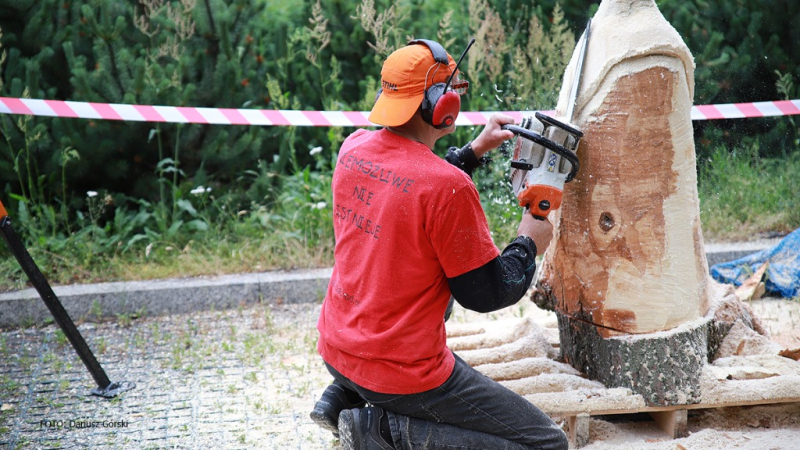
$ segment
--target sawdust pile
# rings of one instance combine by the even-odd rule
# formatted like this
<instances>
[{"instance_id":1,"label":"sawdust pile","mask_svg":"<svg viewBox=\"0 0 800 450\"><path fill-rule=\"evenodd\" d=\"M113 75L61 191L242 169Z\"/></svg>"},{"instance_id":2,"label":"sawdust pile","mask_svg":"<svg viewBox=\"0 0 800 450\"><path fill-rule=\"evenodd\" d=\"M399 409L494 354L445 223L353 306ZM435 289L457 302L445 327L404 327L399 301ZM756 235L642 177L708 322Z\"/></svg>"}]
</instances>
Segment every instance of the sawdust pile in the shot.
<instances>
[{"instance_id":1,"label":"sawdust pile","mask_svg":"<svg viewBox=\"0 0 800 450\"><path fill-rule=\"evenodd\" d=\"M800 301L765 299L741 307L747 310L744 321L736 320L709 364L705 366L701 383L704 404L711 407L689 411L689 437L671 440L653 421L637 416L592 416L589 442L585 449L594 450L606 449L625 450L685 449L706 450L726 448L796 450L800 437L800 362L779 354L790 346L800 349ZM623 388L607 388L600 383L588 379L573 367L558 360L557 324L554 313L529 305L521 318L518 310L501 312L494 320L459 308L454 315L456 320L448 323L448 345L476 369L522 395L556 418L563 411L607 411L634 410L645 406L641 397ZM734 316L743 317L738 310ZM632 421L626 417L640 417Z\"/></svg>"},{"instance_id":2,"label":"sawdust pile","mask_svg":"<svg viewBox=\"0 0 800 450\"><path fill-rule=\"evenodd\" d=\"M747 326L742 321L737 319L720 346L714 358L714 360L731 356L771 354L777 354L781 351L781 347L767 336L759 333Z\"/></svg>"}]
</instances>

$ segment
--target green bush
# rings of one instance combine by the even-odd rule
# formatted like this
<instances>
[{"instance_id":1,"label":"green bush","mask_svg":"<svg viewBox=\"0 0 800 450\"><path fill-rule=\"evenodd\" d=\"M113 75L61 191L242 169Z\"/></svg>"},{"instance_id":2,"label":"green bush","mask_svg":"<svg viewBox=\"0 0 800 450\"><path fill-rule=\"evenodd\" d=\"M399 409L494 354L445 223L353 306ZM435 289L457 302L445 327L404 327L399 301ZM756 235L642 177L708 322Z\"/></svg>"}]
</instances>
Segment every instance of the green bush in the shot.
<instances>
[{"instance_id":1,"label":"green bush","mask_svg":"<svg viewBox=\"0 0 800 450\"><path fill-rule=\"evenodd\" d=\"M579 34L598 5L572 0L528 2L520 0L404 0L396 2L373 0L274 2L261 0L95 0L0 0L0 96L63 100L184 106L313 110L370 110L378 87L382 59L412 37L438 39L456 57L473 35L478 40L461 67L472 84L461 109L477 111L550 109L555 105L563 71ZM0 196L45 273L57 282L249 270L330 264L332 257L330 180L337 150L351 128L219 126L193 124L164 124L0 115ZM797 48L781 44L798 41L791 19L797 16L796 3L719 0L659 1L658 5L687 41L696 58L698 103L773 99L777 85L784 96L796 96ZM749 148L760 142L760 156L791 155L797 147L797 127L789 118L698 123L700 160L706 160L710 147ZM513 236L521 212L509 191L507 150L497 152L489 171L475 175L497 244L502 246ZM461 127L434 150L442 155L449 145L461 145L478 135L481 127ZM13 261L0 259L0 271L17 284L22 276Z\"/></svg>"},{"instance_id":2,"label":"green bush","mask_svg":"<svg viewBox=\"0 0 800 450\"><path fill-rule=\"evenodd\" d=\"M316 110L370 110L377 89L382 58L413 36L440 39L456 57L472 35L479 39L462 66L473 86L464 100L464 110L501 110L549 108L555 100L562 73L575 42L559 9L544 12L519 1L494 5L485 0L472 0L466 5L451 0L388 2L277 2L234 0L163 0L66 2L51 0L0 0L2 47L0 96L82 101L188 106ZM330 179L337 149L351 129L303 127L260 127L159 124L2 115L0 125L6 149L0 155L2 199L47 275L60 282L147 275L148 270L214 271L201 263L194 270L186 260L225 258L239 261L236 271L330 263L333 243L330 208ZM500 239L511 234L517 209L488 199L487 210ZM488 176L479 176L481 189L494 188L493 199L509 195L504 161L496 163ZM440 144L437 153L475 137L480 129L461 129ZM20 276L13 263L3 260L4 269ZM152 267L126 273L130 264Z\"/></svg>"},{"instance_id":3,"label":"green bush","mask_svg":"<svg viewBox=\"0 0 800 450\"><path fill-rule=\"evenodd\" d=\"M696 59L694 104L712 104L766 101L784 99L775 86L780 77L775 71L800 79L800 45L800 29L796 25L800 19L800 3L793 0L656 0L657 5L665 17L680 34ZM699 121L694 123L698 154L703 157L710 156L718 145L732 148L760 143L764 157L783 157L799 148L794 142L793 124L787 117L778 118ZM580 30L596 10L600 1L594 0L589 4L582 0L559 0L573 29ZM547 10L556 0L537 1Z\"/></svg>"}]
</instances>

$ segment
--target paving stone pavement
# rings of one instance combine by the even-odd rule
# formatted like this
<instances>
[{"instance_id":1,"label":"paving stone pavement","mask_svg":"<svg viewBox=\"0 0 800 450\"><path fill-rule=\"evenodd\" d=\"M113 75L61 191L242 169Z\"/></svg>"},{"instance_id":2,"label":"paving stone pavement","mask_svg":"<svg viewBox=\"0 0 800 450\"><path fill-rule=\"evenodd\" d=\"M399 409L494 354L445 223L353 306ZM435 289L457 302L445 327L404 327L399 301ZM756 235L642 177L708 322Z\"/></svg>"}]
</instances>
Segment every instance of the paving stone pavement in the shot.
<instances>
[{"instance_id":1,"label":"paving stone pavement","mask_svg":"<svg viewBox=\"0 0 800 450\"><path fill-rule=\"evenodd\" d=\"M307 415L330 379L315 349L317 334L315 326L321 303L273 304L263 302L233 309L141 318L123 315L113 321L79 324L79 329L111 380L134 382L137 387L111 400L89 394L97 386L60 330L54 325L0 332L0 448L17 448L202 449L331 449L339 446L330 432L319 429Z\"/></svg>"}]
</instances>

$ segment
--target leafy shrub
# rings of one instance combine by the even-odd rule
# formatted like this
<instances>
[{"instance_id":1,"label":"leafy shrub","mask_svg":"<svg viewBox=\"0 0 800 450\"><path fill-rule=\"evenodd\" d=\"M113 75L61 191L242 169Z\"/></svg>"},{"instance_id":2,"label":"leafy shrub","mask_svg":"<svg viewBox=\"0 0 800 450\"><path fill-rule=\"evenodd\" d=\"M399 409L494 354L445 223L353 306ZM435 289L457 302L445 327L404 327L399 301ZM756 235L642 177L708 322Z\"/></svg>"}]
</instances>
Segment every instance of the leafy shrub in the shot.
<instances>
[{"instance_id":1,"label":"leafy shrub","mask_svg":"<svg viewBox=\"0 0 800 450\"><path fill-rule=\"evenodd\" d=\"M462 109L475 111L549 109L555 104L563 72L576 40L597 5L572 0L528 2L521 0L443 0L388 2L380 0L273 2L262 0L87 0L79 3L56 0L0 0L0 96L65 100L186 106L314 110L370 110L378 87L382 58L414 37L438 39L456 57L472 35L479 39L461 66L471 84ZM195 124L159 124L0 115L0 131L5 149L0 152L0 195L45 272L59 281L156 276L170 270L192 273L330 264L332 245L330 179L339 145L352 128L214 126ZM789 22L798 9L792 1L783 10L752 0L737 2L659 0L660 8L686 39L698 62L698 101L763 100L779 78L790 96L796 49L777 44L798 41ZM714 143L732 143L742 129L758 138L740 140L747 149L759 138L761 155L789 154L798 132L792 121L765 120L698 125L701 154ZM495 152L495 164L475 177L498 245L513 237L520 213L509 190L507 152ZM480 127L461 127L434 149L439 153L476 137ZM6 259L0 262L0 270L19 280L20 272ZM739 95L750 88L753 98Z\"/></svg>"}]
</instances>

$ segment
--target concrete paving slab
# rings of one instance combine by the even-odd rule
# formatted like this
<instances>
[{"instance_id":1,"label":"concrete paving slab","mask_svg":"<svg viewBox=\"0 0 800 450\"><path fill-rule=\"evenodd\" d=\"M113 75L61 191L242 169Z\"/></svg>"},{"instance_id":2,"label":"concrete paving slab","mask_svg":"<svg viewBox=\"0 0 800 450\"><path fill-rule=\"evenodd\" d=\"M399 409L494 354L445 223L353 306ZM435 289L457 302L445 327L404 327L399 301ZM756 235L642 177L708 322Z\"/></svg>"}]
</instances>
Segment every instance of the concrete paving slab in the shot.
<instances>
[{"instance_id":1,"label":"concrete paving slab","mask_svg":"<svg viewBox=\"0 0 800 450\"><path fill-rule=\"evenodd\" d=\"M763 239L754 241L746 242L712 243L705 243L705 249L709 267L719 263L732 261L749 255L755 253L764 249L773 247L779 243L782 238L775 238L771 239Z\"/></svg>"},{"instance_id":2,"label":"concrete paving slab","mask_svg":"<svg viewBox=\"0 0 800 450\"><path fill-rule=\"evenodd\" d=\"M266 297L280 303L297 303L317 301L324 298L331 272L330 268L207 277L129 282L117 282L60 286L54 286L53 290L73 320L114 318L121 315L136 316L152 316L210 310L222 310L253 303ZM34 288L0 294L0 329L46 323L53 318L38 293Z\"/></svg>"}]
</instances>

